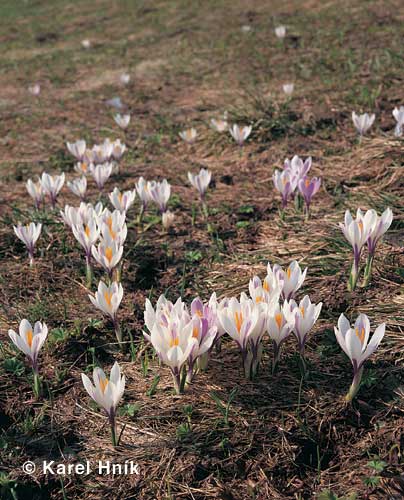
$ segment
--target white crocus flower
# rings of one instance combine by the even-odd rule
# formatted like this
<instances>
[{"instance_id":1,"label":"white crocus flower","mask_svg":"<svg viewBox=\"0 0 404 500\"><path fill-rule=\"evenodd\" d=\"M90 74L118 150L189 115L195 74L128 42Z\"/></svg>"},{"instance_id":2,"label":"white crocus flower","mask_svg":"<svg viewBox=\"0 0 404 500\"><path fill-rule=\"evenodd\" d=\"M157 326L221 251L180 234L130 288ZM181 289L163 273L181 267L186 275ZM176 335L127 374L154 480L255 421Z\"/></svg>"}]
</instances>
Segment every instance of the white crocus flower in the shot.
<instances>
[{"instance_id":1,"label":"white crocus flower","mask_svg":"<svg viewBox=\"0 0 404 500\"><path fill-rule=\"evenodd\" d=\"M143 215L150 201L152 201L151 190L152 184L150 181L146 181L143 177L140 177L137 183L135 183L135 188L141 202L140 212L138 218L138 223L140 224L142 220Z\"/></svg>"},{"instance_id":2,"label":"white crocus flower","mask_svg":"<svg viewBox=\"0 0 404 500\"><path fill-rule=\"evenodd\" d=\"M212 175L210 171L206 169L202 168L198 174L194 174L188 171L188 179L192 186L197 189L202 200L203 200L206 192L211 181L211 177Z\"/></svg>"},{"instance_id":3,"label":"white crocus flower","mask_svg":"<svg viewBox=\"0 0 404 500\"><path fill-rule=\"evenodd\" d=\"M112 155L114 144L110 139L105 139L104 142L98 145L94 145L91 151L92 159L95 164L102 164L110 161Z\"/></svg>"},{"instance_id":4,"label":"white crocus flower","mask_svg":"<svg viewBox=\"0 0 404 500\"><path fill-rule=\"evenodd\" d=\"M128 73L124 73L120 75L120 81L123 85L127 85L130 81L130 75Z\"/></svg>"},{"instance_id":5,"label":"white crocus flower","mask_svg":"<svg viewBox=\"0 0 404 500\"><path fill-rule=\"evenodd\" d=\"M179 135L183 141L189 144L193 144L195 141L197 137L197 131L195 128L191 128L180 132Z\"/></svg>"},{"instance_id":6,"label":"white crocus flower","mask_svg":"<svg viewBox=\"0 0 404 500\"><path fill-rule=\"evenodd\" d=\"M85 201L85 197L87 188L87 180L85 176L80 177L82 178L75 179L72 181L68 181L67 184L68 188L70 189L72 193L79 197L80 197L81 201Z\"/></svg>"},{"instance_id":7,"label":"white crocus flower","mask_svg":"<svg viewBox=\"0 0 404 500\"><path fill-rule=\"evenodd\" d=\"M34 96L38 96L40 94L41 90L41 88L39 84L34 84L28 87L28 89L29 93Z\"/></svg>"},{"instance_id":8,"label":"white crocus flower","mask_svg":"<svg viewBox=\"0 0 404 500\"><path fill-rule=\"evenodd\" d=\"M297 183L297 179L292 176L290 172L286 170L280 171L276 169L272 177L275 189L281 194L282 204L282 209L286 208L288 200L293 197L296 187Z\"/></svg>"},{"instance_id":9,"label":"white crocus flower","mask_svg":"<svg viewBox=\"0 0 404 500\"><path fill-rule=\"evenodd\" d=\"M168 210L162 214L162 223L165 230L168 231L169 229L174 223L175 216L174 215L171 211Z\"/></svg>"},{"instance_id":10,"label":"white crocus flower","mask_svg":"<svg viewBox=\"0 0 404 500\"><path fill-rule=\"evenodd\" d=\"M105 314L110 317L113 323L118 342L122 343L122 333L119 324L117 313L118 309L123 297L123 288L121 284L113 281L108 287L101 279L98 286L98 290L95 294L95 297L88 295L93 305Z\"/></svg>"},{"instance_id":11,"label":"white crocus flower","mask_svg":"<svg viewBox=\"0 0 404 500\"><path fill-rule=\"evenodd\" d=\"M274 264L273 270L268 262L267 271L269 276L275 275L278 282L282 284L282 298L287 301L294 298L295 294L302 286L306 276L307 268L305 268L303 272L297 261L292 261L285 271L279 264Z\"/></svg>"},{"instance_id":12,"label":"white crocus flower","mask_svg":"<svg viewBox=\"0 0 404 500\"><path fill-rule=\"evenodd\" d=\"M369 342L370 328L370 323L368 317L364 314L360 314L357 319L353 328L351 328L349 321L342 313L338 321L338 328L334 328L337 341L342 349L352 362L354 372L354 376L352 384L346 398L347 401L352 401L359 389L362 375L364 362L376 351L385 333L385 323L378 326Z\"/></svg>"},{"instance_id":13,"label":"white crocus flower","mask_svg":"<svg viewBox=\"0 0 404 500\"><path fill-rule=\"evenodd\" d=\"M81 41L81 44L84 49L89 49L91 46L91 41L89 39L85 39Z\"/></svg>"},{"instance_id":14,"label":"white crocus flower","mask_svg":"<svg viewBox=\"0 0 404 500\"><path fill-rule=\"evenodd\" d=\"M218 312L218 317L224 331L228 333L237 343L241 351L244 371L247 378L252 378L255 374L262 352L261 340L265 330L265 313L263 308L251 299L242 294L239 301L234 297L229 300L227 306Z\"/></svg>"},{"instance_id":15,"label":"white crocus flower","mask_svg":"<svg viewBox=\"0 0 404 500\"><path fill-rule=\"evenodd\" d=\"M375 118L375 114L370 114L366 113L359 115L358 115L354 112L352 112L352 120L356 129L360 136L361 137L366 134L366 133L370 128L374 122Z\"/></svg>"},{"instance_id":16,"label":"white crocus flower","mask_svg":"<svg viewBox=\"0 0 404 500\"><path fill-rule=\"evenodd\" d=\"M41 223L36 224L32 222L27 225L21 225L20 222L17 226L13 226L14 232L19 239L26 245L28 251L30 262L30 266L32 266L34 261L34 251L35 245L41 233L42 227Z\"/></svg>"},{"instance_id":17,"label":"white crocus flower","mask_svg":"<svg viewBox=\"0 0 404 500\"><path fill-rule=\"evenodd\" d=\"M108 417L111 428L112 440L114 446L118 445L116 438L116 409L123 395L125 387L125 376L121 375L121 371L117 362L115 362L111 370L109 380L102 369L97 367L93 372L93 376L94 386L88 376L82 373L82 380L84 387L89 395L100 407L104 409Z\"/></svg>"},{"instance_id":18,"label":"white crocus flower","mask_svg":"<svg viewBox=\"0 0 404 500\"><path fill-rule=\"evenodd\" d=\"M395 107L392 113L397 123L395 129L394 133L396 137L401 137L403 132L404 122L404 106L400 106L399 108Z\"/></svg>"},{"instance_id":19,"label":"white crocus flower","mask_svg":"<svg viewBox=\"0 0 404 500\"><path fill-rule=\"evenodd\" d=\"M44 193L42 187L41 181L34 182L30 179L29 178L26 184L26 188L29 194L33 199L34 200L35 208L38 209L40 208L40 205L43 199Z\"/></svg>"},{"instance_id":20,"label":"white crocus flower","mask_svg":"<svg viewBox=\"0 0 404 500\"><path fill-rule=\"evenodd\" d=\"M120 114L116 114L114 117L115 122L119 125L118 126L124 130L128 127L131 118L129 114L122 115Z\"/></svg>"},{"instance_id":21,"label":"white crocus flower","mask_svg":"<svg viewBox=\"0 0 404 500\"><path fill-rule=\"evenodd\" d=\"M74 167L74 171L79 174L87 176L90 173L94 166L91 162L89 163L88 163L84 161L80 162L80 161L76 163Z\"/></svg>"},{"instance_id":22,"label":"white crocus flower","mask_svg":"<svg viewBox=\"0 0 404 500\"><path fill-rule=\"evenodd\" d=\"M361 209L357 209L356 219L353 219L349 210L345 211L345 216L344 223L338 223L346 239L352 246L354 254L354 258L350 275L348 286L349 290L351 291L355 289L359 273L359 265L362 248L367 241L373 230L377 221L377 215L375 211L369 210L364 214L362 213Z\"/></svg>"},{"instance_id":23,"label":"white crocus flower","mask_svg":"<svg viewBox=\"0 0 404 500\"><path fill-rule=\"evenodd\" d=\"M123 155L126 150L126 145L122 143L121 142L119 138L112 143L112 153L111 153L114 160L119 161Z\"/></svg>"},{"instance_id":24,"label":"white crocus flower","mask_svg":"<svg viewBox=\"0 0 404 500\"><path fill-rule=\"evenodd\" d=\"M151 197L156 204L158 205L160 213L164 213L167 209L167 205L170 197L171 191L171 186L166 179L162 180L164 181L151 183L149 188Z\"/></svg>"},{"instance_id":25,"label":"white crocus flower","mask_svg":"<svg viewBox=\"0 0 404 500\"><path fill-rule=\"evenodd\" d=\"M103 163L105 164L101 164L94 166L91 172L99 190L101 191L108 180L112 173L113 165L112 163Z\"/></svg>"},{"instance_id":26,"label":"white crocus flower","mask_svg":"<svg viewBox=\"0 0 404 500\"><path fill-rule=\"evenodd\" d=\"M286 27L282 25L275 27L275 33L278 39L284 39L286 35Z\"/></svg>"},{"instance_id":27,"label":"white crocus flower","mask_svg":"<svg viewBox=\"0 0 404 500\"><path fill-rule=\"evenodd\" d=\"M283 84L282 88L284 93L288 96L291 96L293 94L294 90L294 84L292 83L285 83L287 84Z\"/></svg>"},{"instance_id":28,"label":"white crocus flower","mask_svg":"<svg viewBox=\"0 0 404 500\"><path fill-rule=\"evenodd\" d=\"M307 336L317 320L321 311L322 303L315 304L311 303L309 296L307 295L300 301L299 306L293 299L286 303L285 302L284 313L287 321L293 325L293 332L298 342L299 351L302 357L304 356L304 352Z\"/></svg>"},{"instance_id":29,"label":"white crocus flower","mask_svg":"<svg viewBox=\"0 0 404 500\"><path fill-rule=\"evenodd\" d=\"M267 318L266 325L266 330L273 344L274 351L272 369L273 374L279 361L282 343L283 344L290 334L294 326L294 322L289 322L294 319L292 318L287 319L285 315L285 310L288 310L289 305L286 301L281 307L278 303Z\"/></svg>"},{"instance_id":30,"label":"white crocus flower","mask_svg":"<svg viewBox=\"0 0 404 500\"><path fill-rule=\"evenodd\" d=\"M111 203L115 209L125 214L133 204L136 197L136 190L129 190L122 193L116 186L113 191L109 194L109 198Z\"/></svg>"},{"instance_id":31,"label":"white crocus flower","mask_svg":"<svg viewBox=\"0 0 404 500\"><path fill-rule=\"evenodd\" d=\"M239 146L243 146L243 145L245 141L251 133L252 129L252 126L248 126L240 127L236 124L234 124L229 130L230 133L233 138Z\"/></svg>"},{"instance_id":32,"label":"white crocus flower","mask_svg":"<svg viewBox=\"0 0 404 500\"><path fill-rule=\"evenodd\" d=\"M215 130L220 133L227 131L229 127L227 120L221 120L211 119L210 121L211 127Z\"/></svg>"},{"instance_id":33,"label":"white crocus flower","mask_svg":"<svg viewBox=\"0 0 404 500\"><path fill-rule=\"evenodd\" d=\"M212 347L217 335L217 325L210 325L208 319L201 317L196 313L192 318L192 337L197 340L197 341L194 347L191 351L188 358L188 370L186 379L188 383L192 382L194 374L194 366L197 359L206 354Z\"/></svg>"},{"instance_id":34,"label":"white crocus flower","mask_svg":"<svg viewBox=\"0 0 404 500\"><path fill-rule=\"evenodd\" d=\"M82 161L84 156L86 152L86 141L84 140L77 140L76 142L72 143L67 142L66 144L67 148L71 155L75 157L78 161Z\"/></svg>"},{"instance_id":35,"label":"white crocus flower","mask_svg":"<svg viewBox=\"0 0 404 500\"><path fill-rule=\"evenodd\" d=\"M94 258L105 270L108 274L111 279L114 268L119 264L123 254L123 246L113 240L109 238L103 238L96 248L95 244L92 248L92 254Z\"/></svg>"},{"instance_id":36,"label":"white crocus flower","mask_svg":"<svg viewBox=\"0 0 404 500\"><path fill-rule=\"evenodd\" d=\"M127 236L127 226L125 222L126 216L124 212L120 212L119 210L115 210L111 213L107 208L98 219L98 223L101 229L101 232L104 238L108 238L122 246L125 241Z\"/></svg>"},{"instance_id":37,"label":"white crocus flower","mask_svg":"<svg viewBox=\"0 0 404 500\"><path fill-rule=\"evenodd\" d=\"M34 374L38 374L38 358L39 352L47 337L48 333L48 329L45 323L37 321L33 327L25 318L20 322L18 335L14 330L10 329L7 333L15 346L27 356L34 372Z\"/></svg>"},{"instance_id":38,"label":"white crocus flower","mask_svg":"<svg viewBox=\"0 0 404 500\"><path fill-rule=\"evenodd\" d=\"M62 188L64 184L65 180L65 174L57 175L52 176L44 172L41 177L41 182L42 188L45 194L49 196L51 201L52 207L55 208L58 194Z\"/></svg>"}]
</instances>

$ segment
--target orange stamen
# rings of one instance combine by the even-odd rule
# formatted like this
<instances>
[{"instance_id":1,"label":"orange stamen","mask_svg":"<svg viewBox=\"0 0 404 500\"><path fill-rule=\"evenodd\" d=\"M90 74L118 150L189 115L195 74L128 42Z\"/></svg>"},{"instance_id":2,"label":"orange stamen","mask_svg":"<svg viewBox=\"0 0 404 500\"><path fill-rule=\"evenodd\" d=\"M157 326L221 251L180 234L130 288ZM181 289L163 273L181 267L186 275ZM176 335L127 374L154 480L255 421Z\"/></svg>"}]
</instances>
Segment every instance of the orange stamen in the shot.
<instances>
[{"instance_id":1,"label":"orange stamen","mask_svg":"<svg viewBox=\"0 0 404 500\"><path fill-rule=\"evenodd\" d=\"M238 313L239 312L235 312L235 318L236 328L239 334L241 329L241 328L243 321L243 317L242 312Z\"/></svg>"}]
</instances>

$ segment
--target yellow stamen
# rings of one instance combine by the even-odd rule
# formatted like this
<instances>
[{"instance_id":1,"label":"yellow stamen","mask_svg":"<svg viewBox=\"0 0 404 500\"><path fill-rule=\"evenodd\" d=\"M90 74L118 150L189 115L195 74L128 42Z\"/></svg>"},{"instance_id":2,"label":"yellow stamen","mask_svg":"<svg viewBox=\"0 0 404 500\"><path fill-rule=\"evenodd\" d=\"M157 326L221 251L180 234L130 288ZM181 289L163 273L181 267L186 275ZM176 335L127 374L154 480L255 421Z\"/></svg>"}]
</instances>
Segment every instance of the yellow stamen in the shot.
<instances>
[{"instance_id":1,"label":"yellow stamen","mask_svg":"<svg viewBox=\"0 0 404 500\"><path fill-rule=\"evenodd\" d=\"M277 324L279 330L280 328L281 330L282 324L283 317L281 313L277 313L275 316L275 320Z\"/></svg>"},{"instance_id":2,"label":"yellow stamen","mask_svg":"<svg viewBox=\"0 0 404 500\"><path fill-rule=\"evenodd\" d=\"M359 228L362 233L363 230L363 222L361 219L358 224Z\"/></svg>"},{"instance_id":3,"label":"yellow stamen","mask_svg":"<svg viewBox=\"0 0 404 500\"><path fill-rule=\"evenodd\" d=\"M123 194L121 193L119 193L118 196L119 202L122 203Z\"/></svg>"},{"instance_id":4,"label":"yellow stamen","mask_svg":"<svg viewBox=\"0 0 404 500\"><path fill-rule=\"evenodd\" d=\"M310 180L308 178L307 180L306 178L305 183L306 188L308 188L310 184Z\"/></svg>"},{"instance_id":5,"label":"yellow stamen","mask_svg":"<svg viewBox=\"0 0 404 500\"><path fill-rule=\"evenodd\" d=\"M107 247L105 250L105 256L110 263L111 261L113 256L113 252L111 247Z\"/></svg>"},{"instance_id":6,"label":"yellow stamen","mask_svg":"<svg viewBox=\"0 0 404 500\"><path fill-rule=\"evenodd\" d=\"M90 229L88 225L86 225L85 228L85 233L87 237L90 237Z\"/></svg>"},{"instance_id":7,"label":"yellow stamen","mask_svg":"<svg viewBox=\"0 0 404 500\"><path fill-rule=\"evenodd\" d=\"M198 338L199 336L199 331L198 327L194 327L193 330L192 337L194 338Z\"/></svg>"},{"instance_id":8,"label":"yellow stamen","mask_svg":"<svg viewBox=\"0 0 404 500\"><path fill-rule=\"evenodd\" d=\"M33 335L33 334L32 330L28 330L26 334L26 336L27 342L30 348L32 347Z\"/></svg>"},{"instance_id":9,"label":"yellow stamen","mask_svg":"<svg viewBox=\"0 0 404 500\"><path fill-rule=\"evenodd\" d=\"M235 312L235 318L236 328L239 334L241 329L241 328L243 321L243 316L242 312L238 313L239 312Z\"/></svg>"},{"instance_id":10,"label":"yellow stamen","mask_svg":"<svg viewBox=\"0 0 404 500\"><path fill-rule=\"evenodd\" d=\"M105 291L103 295L104 295L104 298L108 306L111 307L112 305L112 292Z\"/></svg>"},{"instance_id":11,"label":"yellow stamen","mask_svg":"<svg viewBox=\"0 0 404 500\"><path fill-rule=\"evenodd\" d=\"M290 279L291 275L291 271L290 267L288 267L287 272L287 278Z\"/></svg>"},{"instance_id":12,"label":"yellow stamen","mask_svg":"<svg viewBox=\"0 0 404 500\"><path fill-rule=\"evenodd\" d=\"M83 172L86 172L87 170L87 164L83 162L81 165L81 168Z\"/></svg>"},{"instance_id":13,"label":"yellow stamen","mask_svg":"<svg viewBox=\"0 0 404 500\"><path fill-rule=\"evenodd\" d=\"M263 287L265 291L269 292L270 290L269 284L268 283L266 279L265 279L263 283Z\"/></svg>"},{"instance_id":14,"label":"yellow stamen","mask_svg":"<svg viewBox=\"0 0 404 500\"><path fill-rule=\"evenodd\" d=\"M256 303L259 303L263 301L263 300L262 296L257 296L255 300L256 300Z\"/></svg>"},{"instance_id":15,"label":"yellow stamen","mask_svg":"<svg viewBox=\"0 0 404 500\"><path fill-rule=\"evenodd\" d=\"M100 387L103 394L104 394L106 389L109 382L108 378L105 377L100 379Z\"/></svg>"},{"instance_id":16,"label":"yellow stamen","mask_svg":"<svg viewBox=\"0 0 404 500\"><path fill-rule=\"evenodd\" d=\"M177 337L173 337L175 338L171 338L170 343L170 348L174 346L178 346L179 344L179 338Z\"/></svg>"},{"instance_id":17,"label":"yellow stamen","mask_svg":"<svg viewBox=\"0 0 404 500\"><path fill-rule=\"evenodd\" d=\"M304 319L305 312L305 309L302 305L300 308L301 313Z\"/></svg>"},{"instance_id":18,"label":"yellow stamen","mask_svg":"<svg viewBox=\"0 0 404 500\"><path fill-rule=\"evenodd\" d=\"M360 333L358 328L355 329L355 332L361 343L365 342L364 341L365 334L365 330L364 327L362 327Z\"/></svg>"}]
</instances>

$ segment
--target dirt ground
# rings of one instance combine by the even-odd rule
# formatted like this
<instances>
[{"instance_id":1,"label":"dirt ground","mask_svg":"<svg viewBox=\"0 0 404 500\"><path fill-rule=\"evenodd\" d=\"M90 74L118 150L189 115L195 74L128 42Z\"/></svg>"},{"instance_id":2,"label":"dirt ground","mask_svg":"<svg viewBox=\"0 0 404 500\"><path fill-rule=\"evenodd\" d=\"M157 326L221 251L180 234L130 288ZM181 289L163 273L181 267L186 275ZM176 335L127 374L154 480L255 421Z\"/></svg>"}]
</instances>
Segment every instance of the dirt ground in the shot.
<instances>
[{"instance_id":1,"label":"dirt ground","mask_svg":"<svg viewBox=\"0 0 404 500\"><path fill-rule=\"evenodd\" d=\"M216 1L2 0L0 10L0 263L0 499L219 499L223 500L308 499L404 499L403 449L404 443L403 191L403 139L394 138L393 108L404 104L404 8L401 0L287 0ZM173 396L170 372L158 362L142 335L145 298L155 302L162 292L174 301L181 293L187 302L198 295L207 300L214 290L220 298L245 292L254 273L264 278L267 261L284 265L295 259L309 268L303 291L315 302L323 301L323 309L307 343L308 379L301 380L295 339L287 340L277 375L270 375L271 345L266 338L262 371L253 383L242 378L238 346L227 338L220 353L214 354L207 372L199 374L183 396ZM125 340L135 340L121 352L117 351L111 326L90 303L85 283L83 253L55 210L35 213L24 182L43 171L74 177L74 163L64 144L83 137L91 145L107 137L124 141L128 149L107 188L133 189L137 178L168 179L172 186L170 209L175 213L175 225L166 235L156 214L150 209L143 232L135 222L139 202L129 213L122 279L124 297L120 312ZM392 208L395 220L377 252L372 285L349 293L346 288L352 253L338 226L346 210ZM382 344L366 365L363 386L352 406L343 401L352 377L351 365L336 343L333 328L342 312L350 319L362 312L370 317L372 328L385 321L388 326ZM280 198L272 183L272 172L295 154L313 157L312 175L322 176L322 188L314 198L309 222L290 205L283 220L279 215ZM111 446L106 419L83 390L80 374L96 365L109 367L117 358L128 380L117 424L122 437L116 450ZM22 356L13 349L6 333L24 318L45 321L51 330L40 360L47 395L37 402L33 397L30 370ZM93 462L102 459L138 462L140 475L25 475L21 468L24 461ZM209 167L214 176L207 198L214 233L209 234L198 210L198 197L187 181L187 172ZM29 268L25 249L13 234L12 225L34 219L44 224L35 267ZM228 111L230 123L252 124L252 135L240 149L227 133L221 135L209 128L209 121ZM106 101L118 95L133 118L127 132L118 129ZM376 113L375 125L359 144L351 119L351 111ZM200 134L192 147L180 140L178 132L193 125ZM65 186L59 198L59 208L79 203ZM296 89L290 100L282 93L282 83L293 81ZM277 40L273 29L281 23L288 27L285 41ZM40 96L31 96L26 88L37 81L41 86ZM98 201L98 190L90 182L90 201ZM118 78L127 71L132 77L125 87ZM81 46L83 38L92 41L88 51ZM228 422L222 410L229 403Z\"/></svg>"}]
</instances>

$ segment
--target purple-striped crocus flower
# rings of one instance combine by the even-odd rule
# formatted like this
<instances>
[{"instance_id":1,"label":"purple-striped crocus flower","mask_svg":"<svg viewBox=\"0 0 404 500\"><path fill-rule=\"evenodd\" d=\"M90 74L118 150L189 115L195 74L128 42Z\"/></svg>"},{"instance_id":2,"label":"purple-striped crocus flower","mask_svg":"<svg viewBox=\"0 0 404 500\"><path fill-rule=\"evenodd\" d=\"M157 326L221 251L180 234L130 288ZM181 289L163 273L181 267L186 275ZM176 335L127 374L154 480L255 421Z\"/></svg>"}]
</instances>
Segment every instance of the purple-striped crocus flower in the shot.
<instances>
[{"instance_id":1,"label":"purple-striped crocus flower","mask_svg":"<svg viewBox=\"0 0 404 500\"><path fill-rule=\"evenodd\" d=\"M310 180L306 175L298 181L298 187L299 191L303 197L306 205L306 209L307 217L309 216L310 206L312 197L317 193L321 185L321 178L314 177Z\"/></svg>"},{"instance_id":2,"label":"purple-striped crocus flower","mask_svg":"<svg viewBox=\"0 0 404 500\"><path fill-rule=\"evenodd\" d=\"M276 190L280 192L282 199L282 206L283 210L287 205L287 202L290 197L292 197L296 187L296 180L293 178L288 170L280 171L276 169L273 175L273 179L274 185Z\"/></svg>"}]
</instances>

